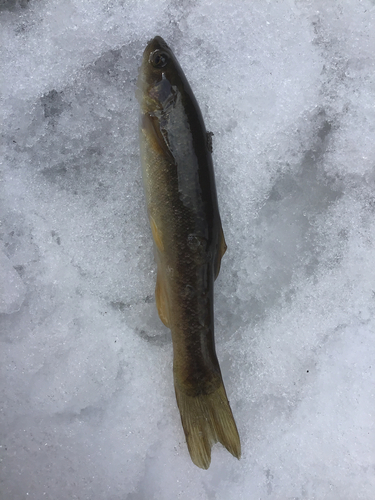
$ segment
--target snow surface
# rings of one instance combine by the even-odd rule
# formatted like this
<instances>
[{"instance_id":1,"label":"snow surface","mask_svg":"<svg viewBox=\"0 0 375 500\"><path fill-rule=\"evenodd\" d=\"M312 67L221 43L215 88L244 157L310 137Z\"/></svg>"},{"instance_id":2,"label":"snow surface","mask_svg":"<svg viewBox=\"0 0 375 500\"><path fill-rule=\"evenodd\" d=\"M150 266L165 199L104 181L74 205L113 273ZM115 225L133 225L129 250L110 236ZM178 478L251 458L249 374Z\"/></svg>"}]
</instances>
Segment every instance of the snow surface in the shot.
<instances>
[{"instance_id":1,"label":"snow surface","mask_svg":"<svg viewBox=\"0 0 375 500\"><path fill-rule=\"evenodd\" d=\"M375 348L375 0L262 0L242 1L0 0L1 130L0 318L1 436L0 498L4 500L33 499L65 500L216 499L373 499L375 489L374 370ZM142 52L149 38L161 34L175 51L200 104L208 130L212 130L218 197L228 249L215 288L216 345L228 394L242 440L243 457L238 461L219 445L214 446L210 470L200 470L190 461L173 392L171 335L158 318L154 301L155 267L142 187L138 145L138 105L134 93Z\"/></svg>"}]
</instances>

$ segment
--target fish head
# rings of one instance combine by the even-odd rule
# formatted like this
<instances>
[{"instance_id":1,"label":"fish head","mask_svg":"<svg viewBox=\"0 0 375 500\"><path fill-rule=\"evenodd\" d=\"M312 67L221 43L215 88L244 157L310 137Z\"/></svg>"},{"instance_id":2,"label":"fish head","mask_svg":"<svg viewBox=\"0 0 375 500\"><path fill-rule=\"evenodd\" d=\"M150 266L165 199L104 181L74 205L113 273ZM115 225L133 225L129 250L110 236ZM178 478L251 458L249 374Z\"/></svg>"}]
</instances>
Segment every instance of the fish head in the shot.
<instances>
[{"instance_id":1,"label":"fish head","mask_svg":"<svg viewBox=\"0 0 375 500\"><path fill-rule=\"evenodd\" d=\"M162 113L168 112L168 109L173 106L177 98L179 84L181 83L180 75L183 74L178 62L172 51L160 35L148 42L144 52L137 84L138 89L137 94L143 113L149 113L157 116Z\"/></svg>"}]
</instances>

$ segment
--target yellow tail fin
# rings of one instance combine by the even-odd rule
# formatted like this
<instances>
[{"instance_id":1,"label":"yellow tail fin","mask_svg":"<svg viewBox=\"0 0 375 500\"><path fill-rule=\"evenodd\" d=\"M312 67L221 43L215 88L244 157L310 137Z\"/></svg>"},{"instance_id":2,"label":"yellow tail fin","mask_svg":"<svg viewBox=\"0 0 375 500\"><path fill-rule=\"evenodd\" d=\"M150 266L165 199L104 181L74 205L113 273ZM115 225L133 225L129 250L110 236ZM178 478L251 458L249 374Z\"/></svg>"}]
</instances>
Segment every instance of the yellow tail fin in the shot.
<instances>
[{"instance_id":1,"label":"yellow tail fin","mask_svg":"<svg viewBox=\"0 0 375 500\"><path fill-rule=\"evenodd\" d=\"M175 389L177 402L179 409L189 451L193 463L199 467L207 470L211 461L211 446L219 441L234 456L239 459L241 454L241 448L239 436L230 406L228 401L223 383L222 383L215 391L210 394L201 394L197 396L187 396L180 387L175 382Z\"/></svg>"}]
</instances>

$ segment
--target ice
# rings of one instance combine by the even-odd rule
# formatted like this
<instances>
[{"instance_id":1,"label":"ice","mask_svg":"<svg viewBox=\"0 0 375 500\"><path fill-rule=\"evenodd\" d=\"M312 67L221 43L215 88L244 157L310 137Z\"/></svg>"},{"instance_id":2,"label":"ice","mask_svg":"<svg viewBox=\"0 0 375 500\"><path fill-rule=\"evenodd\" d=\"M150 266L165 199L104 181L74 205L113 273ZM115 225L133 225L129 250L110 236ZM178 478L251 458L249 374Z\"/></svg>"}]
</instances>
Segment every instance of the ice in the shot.
<instances>
[{"instance_id":1,"label":"ice","mask_svg":"<svg viewBox=\"0 0 375 500\"><path fill-rule=\"evenodd\" d=\"M373 0L337 2L316 0L252 1L110 1L0 1L1 124L0 185L0 367L1 379L0 499L115 500L172 499L372 499L375 488L374 376L375 284L375 107L375 5ZM215 288L216 345L225 383L242 441L243 456L239 462L218 445L213 448L211 468L204 472L191 464L174 396L170 332L159 321L154 300L155 268L141 180L138 145L138 109L135 88L142 52L149 38L162 35L175 52L198 99L208 130L213 132L214 161L220 209L228 247Z\"/></svg>"}]
</instances>

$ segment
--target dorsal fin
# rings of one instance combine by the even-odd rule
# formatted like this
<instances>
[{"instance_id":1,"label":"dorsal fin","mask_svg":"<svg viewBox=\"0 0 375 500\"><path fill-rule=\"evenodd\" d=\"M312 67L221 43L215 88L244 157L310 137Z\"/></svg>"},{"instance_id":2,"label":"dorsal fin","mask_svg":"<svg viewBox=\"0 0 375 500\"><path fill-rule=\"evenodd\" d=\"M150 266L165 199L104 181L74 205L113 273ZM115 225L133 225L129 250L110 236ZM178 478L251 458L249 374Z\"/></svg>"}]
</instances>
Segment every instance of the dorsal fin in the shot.
<instances>
[{"instance_id":1,"label":"dorsal fin","mask_svg":"<svg viewBox=\"0 0 375 500\"><path fill-rule=\"evenodd\" d=\"M216 254L215 271L215 279L216 279L219 273L221 264L221 260L227 249L227 247L223 231L221 224L220 226L219 241L217 255Z\"/></svg>"}]
</instances>

